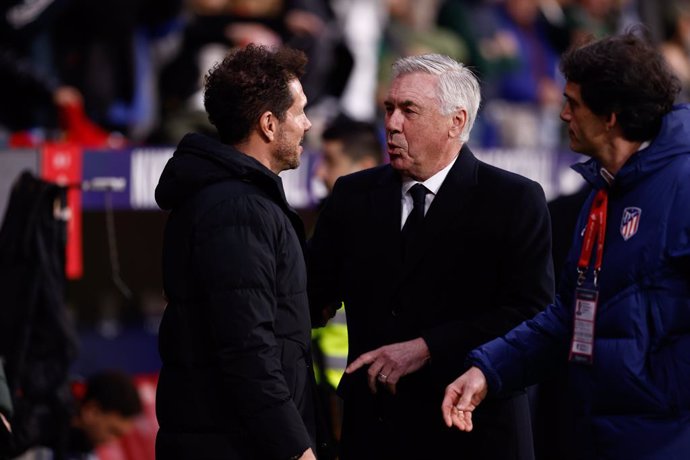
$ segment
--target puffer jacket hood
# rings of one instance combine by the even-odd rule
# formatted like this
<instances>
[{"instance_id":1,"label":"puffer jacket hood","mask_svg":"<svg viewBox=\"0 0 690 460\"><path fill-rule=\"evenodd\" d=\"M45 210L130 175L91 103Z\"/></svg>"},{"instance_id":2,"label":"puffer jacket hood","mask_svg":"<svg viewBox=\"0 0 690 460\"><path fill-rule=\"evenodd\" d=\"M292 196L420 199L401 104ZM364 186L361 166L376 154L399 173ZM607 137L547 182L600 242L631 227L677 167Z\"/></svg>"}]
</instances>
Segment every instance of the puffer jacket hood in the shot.
<instances>
[{"instance_id":1,"label":"puffer jacket hood","mask_svg":"<svg viewBox=\"0 0 690 460\"><path fill-rule=\"evenodd\" d=\"M674 158L679 155L687 154L687 147L690 143L690 104L676 105L672 111L663 117L659 133L645 149L641 150L631 157L621 169L615 179L617 186L622 187L627 187L663 167ZM599 189L605 184L599 173L601 166L596 160L591 159L583 163L575 164L572 168L583 176L594 188Z\"/></svg>"},{"instance_id":2,"label":"puffer jacket hood","mask_svg":"<svg viewBox=\"0 0 690 460\"><path fill-rule=\"evenodd\" d=\"M287 205L280 177L271 171L258 161L228 145L223 144L216 140L200 134L192 133L187 135L182 139L172 157L168 162L165 167L155 191L155 199L160 208L164 210L171 210L204 187L223 180L232 179L238 179L257 184L275 200L286 209Z\"/></svg>"}]
</instances>

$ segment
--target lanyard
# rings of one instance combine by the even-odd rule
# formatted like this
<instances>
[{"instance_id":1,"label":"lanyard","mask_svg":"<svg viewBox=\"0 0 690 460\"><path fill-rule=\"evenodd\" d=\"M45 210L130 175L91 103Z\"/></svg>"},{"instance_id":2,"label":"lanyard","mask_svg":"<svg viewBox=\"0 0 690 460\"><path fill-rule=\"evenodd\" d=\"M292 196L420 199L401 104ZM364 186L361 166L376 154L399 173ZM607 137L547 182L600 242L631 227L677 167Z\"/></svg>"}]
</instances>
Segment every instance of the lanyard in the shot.
<instances>
[{"instance_id":1,"label":"lanyard","mask_svg":"<svg viewBox=\"0 0 690 460\"><path fill-rule=\"evenodd\" d=\"M577 283L579 287L584 281L586 273L588 269L594 247L595 240L596 238L596 257L594 265L594 286L597 287L598 281L598 275L602 265L604 244L606 230L606 226L608 195L606 189L600 189L595 196L590 210L582 246L581 253L578 264L578 278Z\"/></svg>"}]
</instances>

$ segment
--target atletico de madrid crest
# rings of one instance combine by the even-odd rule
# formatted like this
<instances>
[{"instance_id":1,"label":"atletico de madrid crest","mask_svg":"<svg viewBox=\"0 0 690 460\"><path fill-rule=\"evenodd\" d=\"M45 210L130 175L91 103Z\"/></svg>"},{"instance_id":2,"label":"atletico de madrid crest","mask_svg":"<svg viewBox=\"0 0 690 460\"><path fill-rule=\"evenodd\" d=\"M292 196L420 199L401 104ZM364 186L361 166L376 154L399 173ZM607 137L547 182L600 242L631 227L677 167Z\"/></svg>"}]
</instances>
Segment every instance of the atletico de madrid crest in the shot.
<instances>
[{"instance_id":1,"label":"atletico de madrid crest","mask_svg":"<svg viewBox=\"0 0 690 460\"><path fill-rule=\"evenodd\" d=\"M626 241L636 234L638 229L641 213L641 209L636 207L628 207L624 209L621 223L620 228L620 232L624 240Z\"/></svg>"}]
</instances>

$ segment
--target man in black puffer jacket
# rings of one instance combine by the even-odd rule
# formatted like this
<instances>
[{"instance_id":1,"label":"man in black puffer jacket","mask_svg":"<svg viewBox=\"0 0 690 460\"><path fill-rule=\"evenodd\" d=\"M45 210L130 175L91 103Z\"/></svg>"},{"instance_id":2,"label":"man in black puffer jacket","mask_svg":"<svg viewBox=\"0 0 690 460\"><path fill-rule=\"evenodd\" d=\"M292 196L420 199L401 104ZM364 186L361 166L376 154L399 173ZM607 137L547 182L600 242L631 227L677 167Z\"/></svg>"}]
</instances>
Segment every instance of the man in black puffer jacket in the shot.
<instances>
[{"instance_id":1,"label":"man in black puffer jacket","mask_svg":"<svg viewBox=\"0 0 690 460\"><path fill-rule=\"evenodd\" d=\"M299 217L289 208L278 172L299 166L302 138L311 125L304 112L306 98L298 79L303 73L307 58L300 52L285 48L274 52L253 45L230 54L206 75L205 104L210 120L218 130L221 142L193 133L183 139L165 169L155 192L160 208L171 211L165 232L163 255L164 290L169 302L160 327L159 346L163 364L157 390L157 415L160 426L156 448L157 459L314 459L315 437L313 374L310 368L310 322L306 291L306 271L303 253L304 231Z\"/></svg>"}]
</instances>

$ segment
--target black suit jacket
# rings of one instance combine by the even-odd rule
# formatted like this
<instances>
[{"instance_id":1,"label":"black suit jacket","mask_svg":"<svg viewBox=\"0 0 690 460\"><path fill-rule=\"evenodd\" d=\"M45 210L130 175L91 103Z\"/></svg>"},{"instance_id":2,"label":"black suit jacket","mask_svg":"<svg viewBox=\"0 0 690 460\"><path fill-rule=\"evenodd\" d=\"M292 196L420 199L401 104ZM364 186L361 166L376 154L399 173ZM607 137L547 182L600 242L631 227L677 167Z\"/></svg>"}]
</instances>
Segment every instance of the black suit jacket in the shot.
<instances>
[{"instance_id":1,"label":"black suit jacket","mask_svg":"<svg viewBox=\"0 0 690 460\"><path fill-rule=\"evenodd\" d=\"M340 178L318 221L309 249L310 301L314 315L329 303L344 301L347 314L349 337L349 361L380 346L423 337L431 351L431 360L422 370L401 378L395 397L380 390L375 397L368 389L365 369L344 377L338 390L345 401L343 436L344 458L436 458L449 455L467 458L523 458L521 443L531 443L531 432L516 430L516 424L529 426L525 400L508 395L485 402L475 414L475 432L468 434L444 427L440 409L444 388L464 370L464 357L472 348L503 334L546 307L553 299L550 222L543 191L537 183L478 161L467 147L463 148L427 212L424 223L405 262L401 254L401 178L389 164Z\"/></svg>"}]
</instances>

